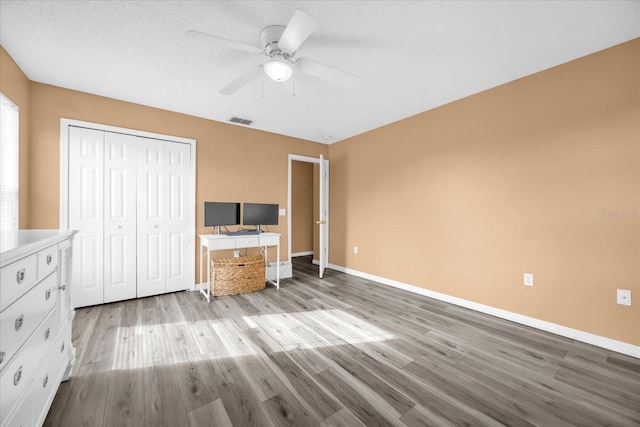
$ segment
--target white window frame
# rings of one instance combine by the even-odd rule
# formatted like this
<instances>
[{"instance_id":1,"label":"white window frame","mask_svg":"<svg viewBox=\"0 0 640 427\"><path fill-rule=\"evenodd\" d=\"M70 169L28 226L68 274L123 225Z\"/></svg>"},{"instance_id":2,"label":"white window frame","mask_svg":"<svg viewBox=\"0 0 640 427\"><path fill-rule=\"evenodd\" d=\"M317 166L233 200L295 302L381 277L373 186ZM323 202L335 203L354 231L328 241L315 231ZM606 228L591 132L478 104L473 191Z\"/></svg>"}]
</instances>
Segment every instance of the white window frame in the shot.
<instances>
[{"instance_id":1,"label":"white window frame","mask_svg":"<svg viewBox=\"0 0 640 427\"><path fill-rule=\"evenodd\" d=\"M4 94L0 93L0 230L4 231L11 230L17 230L19 223L19 107L8 98Z\"/></svg>"}]
</instances>

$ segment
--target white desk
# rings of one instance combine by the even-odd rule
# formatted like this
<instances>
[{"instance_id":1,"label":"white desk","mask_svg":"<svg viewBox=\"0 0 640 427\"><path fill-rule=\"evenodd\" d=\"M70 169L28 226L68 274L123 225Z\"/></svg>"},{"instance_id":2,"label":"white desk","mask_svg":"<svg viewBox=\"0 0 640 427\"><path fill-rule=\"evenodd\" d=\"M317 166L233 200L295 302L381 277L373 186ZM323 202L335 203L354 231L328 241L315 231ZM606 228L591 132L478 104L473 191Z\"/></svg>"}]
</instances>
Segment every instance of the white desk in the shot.
<instances>
[{"instance_id":1,"label":"white desk","mask_svg":"<svg viewBox=\"0 0 640 427\"><path fill-rule=\"evenodd\" d=\"M261 233L254 235L223 235L215 234L199 235L200 241L200 283L203 284L203 264L206 265L206 275L207 281L206 291L201 287L200 291L206 298L209 303L211 297L210 292L211 257L210 251L227 250L232 250L244 248L262 247L266 263L267 257L267 247L271 247L275 246L277 250L276 278L275 282L268 280L279 289L280 279L280 234L276 233ZM202 261L206 252L206 264Z\"/></svg>"}]
</instances>

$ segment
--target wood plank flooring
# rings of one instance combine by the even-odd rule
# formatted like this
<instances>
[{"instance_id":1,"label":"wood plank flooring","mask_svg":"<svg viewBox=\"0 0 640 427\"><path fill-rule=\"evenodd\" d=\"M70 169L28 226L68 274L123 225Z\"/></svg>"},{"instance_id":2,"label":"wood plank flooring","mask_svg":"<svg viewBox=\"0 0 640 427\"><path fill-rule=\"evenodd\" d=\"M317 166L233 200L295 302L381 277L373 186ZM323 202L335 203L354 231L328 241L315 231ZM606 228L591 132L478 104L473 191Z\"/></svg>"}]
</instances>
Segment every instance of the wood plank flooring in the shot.
<instances>
[{"instance_id":1,"label":"wood plank flooring","mask_svg":"<svg viewBox=\"0 0 640 427\"><path fill-rule=\"evenodd\" d=\"M44 425L53 426L399 426L640 426L640 360L330 270L321 281L309 258L295 259L294 278L283 280L280 291L270 286L260 292L239 296L217 298L209 304L196 292L183 292L79 309L74 320L73 338L77 353L72 379L62 384Z\"/></svg>"}]
</instances>

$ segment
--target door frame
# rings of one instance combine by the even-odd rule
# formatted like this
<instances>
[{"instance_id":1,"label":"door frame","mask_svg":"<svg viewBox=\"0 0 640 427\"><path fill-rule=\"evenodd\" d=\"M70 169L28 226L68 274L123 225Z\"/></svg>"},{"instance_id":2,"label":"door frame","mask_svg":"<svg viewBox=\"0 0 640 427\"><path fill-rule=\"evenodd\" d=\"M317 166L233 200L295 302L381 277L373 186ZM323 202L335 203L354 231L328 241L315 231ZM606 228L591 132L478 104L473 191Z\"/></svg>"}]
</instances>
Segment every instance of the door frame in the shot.
<instances>
[{"instance_id":1,"label":"door frame","mask_svg":"<svg viewBox=\"0 0 640 427\"><path fill-rule=\"evenodd\" d=\"M288 242L287 240L288 258L289 262L292 262L291 253L292 255L292 172L292 162L297 161L316 164L320 165L321 161L320 157L316 158L314 157L292 154L288 154L288 180L287 203L287 234ZM327 237L326 246L327 249L326 254L327 264L329 257L329 193L329 179L327 179L326 194L327 194L326 201L326 233ZM323 197L320 193L318 197ZM329 159L324 158L325 162ZM327 167L327 169L327 175L329 172Z\"/></svg>"},{"instance_id":2,"label":"door frame","mask_svg":"<svg viewBox=\"0 0 640 427\"><path fill-rule=\"evenodd\" d=\"M59 228L67 231L69 222L69 127L80 127L108 132L119 133L174 142L182 143L190 145L191 172L188 199L188 206L193 210L188 214L189 222L188 231L189 243L194 249L187 254L189 267L188 276L188 281L191 290L195 290L195 249L196 195L196 140L194 139L150 132L108 125L65 118L60 118L60 171Z\"/></svg>"}]
</instances>

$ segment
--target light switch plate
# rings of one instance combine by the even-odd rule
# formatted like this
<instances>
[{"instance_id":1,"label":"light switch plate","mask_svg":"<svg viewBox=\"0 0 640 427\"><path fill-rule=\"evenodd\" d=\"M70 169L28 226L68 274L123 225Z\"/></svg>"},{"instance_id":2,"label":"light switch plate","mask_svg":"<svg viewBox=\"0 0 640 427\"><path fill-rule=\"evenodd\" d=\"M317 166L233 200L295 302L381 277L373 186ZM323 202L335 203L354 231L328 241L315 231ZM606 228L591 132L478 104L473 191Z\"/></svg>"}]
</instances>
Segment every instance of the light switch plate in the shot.
<instances>
[{"instance_id":1,"label":"light switch plate","mask_svg":"<svg viewBox=\"0 0 640 427\"><path fill-rule=\"evenodd\" d=\"M286 209L284 208L280 208L279 211L279 216L286 216Z\"/></svg>"},{"instance_id":2,"label":"light switch plate","mask_svg":"<svg viewBox=\"0 0 640 427\"><path fill-rule=\"evenodd\" d=\"M533 274L529 273L524 273L524 285L527 286L532 286L534 285L534 281Z\"/></svg>"},{"instance_id":3,"label":"light switch plate","mask_svg":"<svg viewBox=\"0 0 640 427\"><path fill-rule=\"evenodd\" d=\"M631 306L631 290L617 289L617 304L621 305L630 306Z\"/></svg>"}]
</instances>

